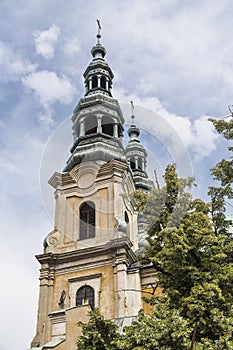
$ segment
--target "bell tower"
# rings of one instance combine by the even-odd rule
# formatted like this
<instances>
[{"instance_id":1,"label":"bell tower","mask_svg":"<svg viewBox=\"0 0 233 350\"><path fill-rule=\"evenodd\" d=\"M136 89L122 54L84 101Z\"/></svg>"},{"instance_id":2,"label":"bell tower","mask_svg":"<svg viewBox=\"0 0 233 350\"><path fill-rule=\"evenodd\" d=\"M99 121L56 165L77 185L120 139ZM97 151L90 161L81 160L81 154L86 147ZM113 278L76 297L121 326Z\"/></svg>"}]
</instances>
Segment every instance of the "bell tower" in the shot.
<instances>
[{"instance_id":1,"label":"bell tower","mask_svg":"<svg viewBox=\"0 0 233 350\"><path fill-rule=\"evenodd\" d=\"M114 74L105 59L106 51L100 42L100 24L96 43L91 52L93 57L84 74L85 93L75 108L72 117L74 138L70 156L64 170L56 173L50 178L49 183L54 189L56 203L54 229L44 238L44 251L36 257L41 266L40 271L40 285L37 330L30 349L47 349L70 350L74 349L76 340L81 331L77 324L80 320L86 323L88 310L98 307L106 319L116 319L122 324L135 317L142 306L141 289L148 281L148 274L143 268L143 278L134 253L138 250L138 235L137 216L129 196L135 189L134 176L127 161L122 139L124 119L118 101L112 97L111 88Z\"/></svg>"},{"instance_id":2,"label":"bell tower","mask_svg":"<svg viewBox=\"0 0 233 350\"><path fill-rule=\"evenodd\" d=\"M147 165L147 152L145 148L139 139L140 129L135 125L135 121L134 108L133 101L131 101L132 113L131 117L132 121L130 128L128 130L128 134L130 138L129 142L127 144L125 149L126 153L126 158L132 173L136 189L148 193L154 186L153 181L148 178L146 167Z\"/></svg>"},{"instance_id":3,"label":"bell tower","mask_svg":"<svg viewBox=\"0 0 233 350\"><path fill-rule=\"evenodd\" d=\"M89 161L95 161L99 164L114 159L122 162L126 162L125 154L122 143L124 118L121 109L117 100L113 98L111 93L112 81L114 76L110 67L104 58L106 54L106 49L100 44L100 29L97 38L97 44L93 47L91 51L93 58L84 73L85 89L85 96L81 98L74 111L72 119L73 125L74 144L71 150L71 156L64 171L69 171L74 168L77 164L83 163Z\"/></svg>"},{"instance_id":4,"label":"bell tower","mask_svg":"<svg viewBox=\"0 0 233 350\"><path fill-rule=\"evenodd\" d=\"M128 130L128 134L130 139L125 148L127 161L131 170L136 190L139 190L143 192L148 193L154 186L153 181L148 178L146 166L147 166L147 152L145 148L139 139L140 129L136 126L135 121L134 108L133 101L131 101L132 111L131 117L132 121L130 128ZM139 211L137 220L138 222L138 242L140 250L142 253L147 243L146 238L146 233L148 225L147 219L143 213Z\"/></svg>"}]
</instances>

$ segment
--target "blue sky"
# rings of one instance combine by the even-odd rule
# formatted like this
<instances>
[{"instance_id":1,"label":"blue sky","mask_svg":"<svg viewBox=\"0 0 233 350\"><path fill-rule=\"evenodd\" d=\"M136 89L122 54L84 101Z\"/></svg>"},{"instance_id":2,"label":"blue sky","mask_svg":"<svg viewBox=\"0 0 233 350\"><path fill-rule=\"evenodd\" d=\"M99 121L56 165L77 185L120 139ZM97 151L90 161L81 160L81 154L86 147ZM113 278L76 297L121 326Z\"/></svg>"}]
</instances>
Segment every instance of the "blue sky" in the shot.
<instances>
[{"instance_id":1,"label":"blue sky","mask_svg":"<svg viewBox=\"0 0 233 350\"><path fill-rule=\"evenodd\" d=\"M233 43L232 39L233 25L232 18L233 2L226 0L214 2L210 0L195 1L157 0L106 1L62 0L2 0L0 4L1 29L0 42L0 176L2 191L0 199L1 245L1 291L0 306L2 313L2 321L0 337L0 350L27 349L35 333L38 292L38 265L33 255L42 253L42 242L47 233L53 229L53 212L54 208L53 191L46 182L54 172L62 169L72 143L71 116L74 108L84 91L82 75L91 58L90 50L96 42L97 18L102 19L102 42L108 52L106 58L115 74L113 94L121 102L126 122L130 122L130 101L134 100L136 121L143 131L141 138L148 150L149 158L148 167L152 175L155 167L161 175L167 159L178 163L180 175L195 175L198 186L194 193L205 198L210 179L209 170L220 158L228 157L225 141L215 133L211 124L206 120L210 116L221 118L228 114L227 106L233 103L232 96L233 87L232 70Z\"/></svg>"}]
</instances>

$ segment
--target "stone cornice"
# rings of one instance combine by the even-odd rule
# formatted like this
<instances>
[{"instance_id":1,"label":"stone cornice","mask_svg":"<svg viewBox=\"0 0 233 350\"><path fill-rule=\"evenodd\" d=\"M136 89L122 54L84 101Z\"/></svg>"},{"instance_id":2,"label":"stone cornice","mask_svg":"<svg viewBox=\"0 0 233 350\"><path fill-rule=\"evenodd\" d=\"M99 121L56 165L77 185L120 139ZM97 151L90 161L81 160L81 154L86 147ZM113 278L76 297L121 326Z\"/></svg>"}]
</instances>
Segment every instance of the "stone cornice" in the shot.
<instances>
[{"instance_id":1,"label":"stone cornice","mask_svg":"<svg viewBox=\"0 0 233 350\"><path fill-rule=\"evenodd\" d=\"M94 274L86 276L77 277L73 278L71 278L67 279L70 281L68 282L77 282L86 281L91 279L100 278L102 274L100 273L96 274Z\"/></svg>"},{"instance_id":2,"label":"stone cornice","mask_svg":"<svg viewBox=\"0 0 233 350\"><path fill-rule=\"evenodd\" d=\"M73 185L75 188L76 184L75 182L67 171L67 173L61 173L55 172L49 180L48 183L53 187L56 189L61 189L66 185Z\"/></svg>"},{"instance_id":3,"label":"stone cornice","mask_svg":"<svg viewBox=\"0 0 233 350\"><path fill-rule=\"evenodd\" d=\"M88 264L90 265L90 257L93 262L100 257L101 259L98 264L106 265L103 258L105 256L109 264L111 260L113 264L117 264L120 258L121 263L123 260L128 266L136 261L136 256L131 248L132 244L128 238L126 237L112 240L103 245L92 247L85 248L68 252L52 254L54 253L48 253L36 255L37 260L39 261L42 266L42 270L53 269L56 275L56 269L59 269L59 274L63 268L62 264L67 271L69 263L75 263L75 265L86 264L85 260L89 260ZM74 268L74 264L71 264L70 267Z\"/></svg>"},{"instance_id":4,"label":"stone cornice","mask_svg":"<svg viewBox=\"0 0 233 350\"><path fill-rule=\"evenodd\" d=\"M133 185L132 176L127 163L121 161L115 160L111 160L104 164L100 165L95 162L85 162L85 167L83 163L77 165L69 172L60 173L56 172L51 177L48 182L51 186L58 190L66 191L64 193L69 193L78 194L80 190L78 184L78 180L80 175L84 174L84 169L96 175L94 190L96 191L99 188L98 183L102 183L110 179L114 176L114 181L120 182L127 177L130 177ZM84 190L82 188L82 195Z\"/></svg>"},{"instance_id":5,"label":"stone cornice","mask_svg":"<svg viewBox=\"0 0 233 350\"><path fill-rule=\"evenodd\" d=\"M120 118L122 124L124 123L124 119L120 106L118 102L115 98L98 93L99 94L84 96L86 97L81 98L74 110L72 118L72 120L74 123L78 115L81 115L81 110L92 107L96 111L100 110L101 111L105 111L109 113L109 109L115 111ZM93 113L93 109L91 112Z\"/></svg>"}]
</instances>

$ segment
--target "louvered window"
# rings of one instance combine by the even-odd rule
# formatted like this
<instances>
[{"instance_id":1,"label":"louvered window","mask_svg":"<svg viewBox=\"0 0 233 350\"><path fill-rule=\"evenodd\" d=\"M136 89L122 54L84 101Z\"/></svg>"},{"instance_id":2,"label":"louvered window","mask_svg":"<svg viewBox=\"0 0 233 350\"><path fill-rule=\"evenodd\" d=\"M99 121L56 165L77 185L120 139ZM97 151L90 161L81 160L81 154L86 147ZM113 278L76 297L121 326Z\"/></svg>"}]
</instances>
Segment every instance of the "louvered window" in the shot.
<instances>
[{"instance_id":1,"label":"louvered window","mask_svg":"<svg viewBox=\"0 0 233 350\"><path fill-rule=\"evenodd\" d=\"M95 204L92 202L86 202L82 204L80 208L80 237L81 241L83 239L91 238L95 237Z\"/></svg>"},{"instance_id":2,"label":"louvered window","mask_svg":"<svg viewBox=\"0 0 233 350\"><path fill-rule=\"evenodd\" d=\"M101 88L107 89L106 88L106 78L103 76L101 76Z\"/></svg>"},{"instance_id":3,"label":"louvered window","mask_svg":"<svg viewBox=\"0 0 233 350\"><path fill-rule=\"evenodd\" d=\"M96 75L95 74L92 78L92 89L97 88L98 84L98 80Z\"/></svg>"}]
</instances>

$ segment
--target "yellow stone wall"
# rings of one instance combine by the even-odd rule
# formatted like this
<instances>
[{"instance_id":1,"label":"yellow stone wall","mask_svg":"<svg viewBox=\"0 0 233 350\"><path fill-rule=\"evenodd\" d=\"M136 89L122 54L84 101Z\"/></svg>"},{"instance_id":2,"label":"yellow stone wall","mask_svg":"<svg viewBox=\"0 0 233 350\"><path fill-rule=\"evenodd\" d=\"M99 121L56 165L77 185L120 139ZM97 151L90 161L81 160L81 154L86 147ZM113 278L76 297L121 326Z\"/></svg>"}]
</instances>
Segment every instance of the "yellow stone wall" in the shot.
<instances>
[{"instance_id":1,"label":"yellow stone wall","mask_svg":"<svg viewBox=\"0 0 233 350\"><path fill-rule=\"evenodd\" d=\"M111 161L100 167L96 165L85 163L85 169L80 166L75 167L70 173L55 173L49 182L55 189L56 209L54 230L48 234L44 242L44 253L36 256L41 265L39 310L38 315L37 334L33 341L34 346L45 344L61 336L66 337L66 341L58 345L57 350L71 350L80 331L77 325L78 320L83 318L83 322L87 322L87 311L84 306L76 307L75 299L77 290L82 286L89 285L95 290L95 305L100 309L100 313L107 319L135 316L141 307L141 293L140 270L127 271L127 267L132 265L136 260L134 252L138 249L137 226L137 215L127 195L135 189L132 177L126 164L115 161ZM96 211L96 237L79 240L79 207L85 201L94 201ZM63 291L65 291L64 310L61 310L59 303ZM124 213L126 212L130 221L127 227ZM96 177L92 175L93 165L97 170Z\"/></svg>"},{"instance_id":2,"label":"yellow stone wall","mask_svg":"<svg viewBox=\"0 0 233 350\"><path fill-rule=\"evenodd\" d=\"M85 165L86 171L82 165L78 165L72 170L70 174L63 174L55 173L51 179L50 184L56 188L55 196L56 200L56 207L54 231L49 234L47 238L47 247L45 252L61 253L93 246L100 244L105 243L111 239L119 238L119 234L122 235L117 230L116 221L120 218L124 223L126 211L129 218L129 224L127 230L127 234L133 244L134 250L138 250L137 227L137 215L127 194L133 192L134 188L133 180L131 175L127 169L127 165L112 160L109 164L99 167L95 164L86 162ZM85 240L79 240L79 209L81 204L86 201L92 201L95 203L96 215L96 237ZM94 178L92 171L96 172Z\"/></svg>"},{"instance_id":3,"label":"yellow stone wall","mask_svg":"<svg viewBox=\"0 0 233 350\"><path fill-rule=\"evenodd\" d=\"M54 280L54 287L52 307L52 311L60 309L58 305L62 291L65 290L66 294L65 305L66 308L72 307L75 305L70 305L69 286L69 279L80 277L86 277L97 274L101 274L100 279L100 291L98 301L96 299L94 304L99 306L100 311L105 317L110 319L114 317L115 312L114 307L114 281L113 266L103 266L96 268L86 269L82 271L68 273L56 276ZM88 284L88 279L85 281L83 281L83 285Z\"/></svg>"},{"instance_id":4,"label":"yellow stone wall","mask_svg":"<svg viewBox=\"0 0 233 350\"><path fill-rule=\"evenodd\" d=\"M75 308L66 311L66 317L67 327L66 340L64 344L65 346L64 350L76 350L77 347L76 343L77 339L78 336L82 335L82 329L80 325L79 327L79 322L88 323L89 318L88 313L90 311L90 307L88 306L81 306L83 307Z\"/></svg>"},{"instance_id":5,"label":"yellow stone wall","mask_svg":"<svg viewBox=\"0 0 233 350\"><path fill-rule=\"evenodd\" d=\"M150 299L154 296L162 296L162 290L159 286L154 292L153 288L147 288L143 290L142 289L142 305L143 309L146 314L152 315L154 310L155 310L155 306L151 305L144 300L143 299L144 298Z\"/></svg>"}]
</instances>

